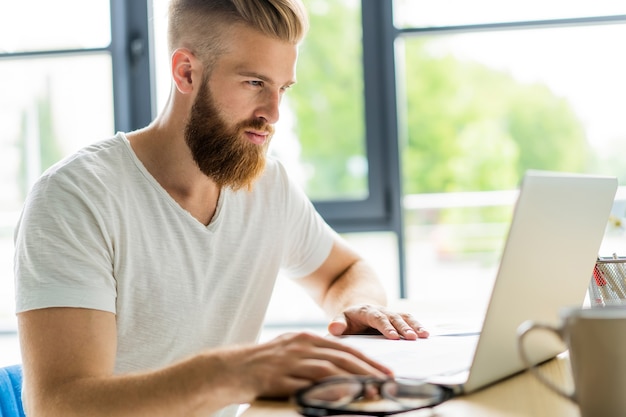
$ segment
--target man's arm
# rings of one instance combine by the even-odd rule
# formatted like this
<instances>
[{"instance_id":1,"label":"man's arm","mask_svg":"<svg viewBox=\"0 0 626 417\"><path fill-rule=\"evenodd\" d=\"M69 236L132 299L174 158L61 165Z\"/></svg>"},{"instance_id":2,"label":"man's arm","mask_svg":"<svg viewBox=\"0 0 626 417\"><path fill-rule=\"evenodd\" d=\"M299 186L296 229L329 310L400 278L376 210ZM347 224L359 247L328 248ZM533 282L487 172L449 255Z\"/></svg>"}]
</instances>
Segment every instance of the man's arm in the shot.
<instances>
[{"instance_id":1,"label":"man's arm","mask_svg":"<svg viewBox=\"0 0 626 417\"><path fill-rule=\"evenodd\" d=\"M208 350L163 369L127 375L114 375L116 348L116 323L114 314L96 310L73 308L50 308L25 312L18 315L20 341L22 349L25 383L25 404L29 417L140 416L161 417L208 415L230 404L247 403L260 396L285 396L317 380L328 376L346 374L359 374L383 377L391 371L365 357L357 351L321 337L309 334L288 334L261 345Z\"/></svg>"},{"instance_id":2,"label":"man's arm","mask_svg":"<svg viewBox=\"0 0 626 417\"><path fill-rule=\"evenodd\" d=\"M329 332L334 335L363 333L374 329L391 339L403 338L414 339L418 337L428 337L428 332L410 314L393 312L386 308L387 303L385 291L373 269L337 235L329 255L323 264L312 274L303 278L298 281L333 320L329 323Z\"/></svg>"}]
</instances>

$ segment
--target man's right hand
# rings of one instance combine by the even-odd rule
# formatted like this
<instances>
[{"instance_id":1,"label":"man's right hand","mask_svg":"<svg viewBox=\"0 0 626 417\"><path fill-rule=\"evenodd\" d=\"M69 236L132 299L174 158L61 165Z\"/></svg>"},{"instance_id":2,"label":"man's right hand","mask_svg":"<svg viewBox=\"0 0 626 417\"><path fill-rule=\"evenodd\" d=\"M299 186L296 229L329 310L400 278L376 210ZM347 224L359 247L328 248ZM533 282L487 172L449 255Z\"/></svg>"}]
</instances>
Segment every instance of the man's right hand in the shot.
<instances>
[{"instance_id":1,"label":"man's right hand","mask_svg":"<svg viewBox=\"0 0 626 417\"><path fill-rule=\"evenodd\" d=\"M355 349L333 340L309 333L289 333L278 337L266 343L251 347L245 347L229 351L225 349L223 353L227 361L224 375L234 379L231 383L241 389L244 396L240 402L249 402L258 397L284 397L323 378L340 375L366 375L384 378L392 374L391 370L370 359Z\"/></svg>"}]
</instances>

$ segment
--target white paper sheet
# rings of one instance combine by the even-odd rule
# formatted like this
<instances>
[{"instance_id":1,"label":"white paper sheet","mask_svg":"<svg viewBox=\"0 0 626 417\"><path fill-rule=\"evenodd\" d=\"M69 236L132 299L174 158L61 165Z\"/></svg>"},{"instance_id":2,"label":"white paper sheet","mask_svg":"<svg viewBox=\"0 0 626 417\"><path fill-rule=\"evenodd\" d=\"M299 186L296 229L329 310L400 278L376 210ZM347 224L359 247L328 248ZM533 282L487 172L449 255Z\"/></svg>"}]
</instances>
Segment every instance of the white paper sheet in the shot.
<instances>
[{"instance_id":1,"label":"white paper sheet","mask_svg":"<svg viewBox=\"0 0 626 417\"><path fill-rule=\"evenodd\" d=\"M378 361L392 369L396 376L430 379L436 376L448 376L459 373L468 373L478 339L478 334L474 332L457 331L432 335L428 339L408 340L390 340L380 336L344 336L336 339L359 350L371 358Z\"/></svg>"}]
</instances>

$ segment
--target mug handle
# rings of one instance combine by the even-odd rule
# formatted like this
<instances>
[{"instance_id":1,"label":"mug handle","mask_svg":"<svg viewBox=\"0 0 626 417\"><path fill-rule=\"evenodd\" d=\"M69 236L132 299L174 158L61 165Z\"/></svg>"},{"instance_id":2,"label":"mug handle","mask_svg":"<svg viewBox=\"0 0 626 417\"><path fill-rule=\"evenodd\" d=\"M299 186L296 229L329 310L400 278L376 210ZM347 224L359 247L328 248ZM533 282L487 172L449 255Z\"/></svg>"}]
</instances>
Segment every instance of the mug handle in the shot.
<instances>
[{"instance_id":1,"label":"mug handle","mask_svg":"<svg viewBox=\"0 0 626 417\"><path fill-rule=\"evenodd\" d=\"M563 338L559 329L547 324L540 323L536 323L532 321L527 321L518 326L518 349L522 360L526 368L541 382L550 389L561 396L568 399L573 402L576 403L575 393L568 393L548 379L544 375L538 368L536 364L532 364L524 348L524 338L533 330L541 329L549 331L557 335L562 341Z\"/></svg>"}]
</instances>

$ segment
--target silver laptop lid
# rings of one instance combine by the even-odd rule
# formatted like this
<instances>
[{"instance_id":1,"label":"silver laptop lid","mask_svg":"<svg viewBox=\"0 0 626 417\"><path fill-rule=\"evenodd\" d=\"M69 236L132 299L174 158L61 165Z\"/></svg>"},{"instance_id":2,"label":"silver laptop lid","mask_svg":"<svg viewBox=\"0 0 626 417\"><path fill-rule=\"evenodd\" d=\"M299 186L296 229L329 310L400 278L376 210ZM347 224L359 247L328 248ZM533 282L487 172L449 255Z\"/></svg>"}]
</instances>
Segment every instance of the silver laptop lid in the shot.
<instances>
[{"instance_id":1,"label":"silver laptop lid","mask_svg":"<svg viewBox=\"0 0 626 417\"><path fill-rule=\"evenodd\" d=\"M468 379L462 391L469 392L520 371L524 368L518 356L516 341L516 329L524 321L529 319L557 323L559 310L565 306L582 305L617 189L617 178L536 171L529 171L524 177L483 326ZM529 351L536 362L546 360L565 350L563 345L546 337L540 342L529 340Z\"/></svg>"}]
</instances>

